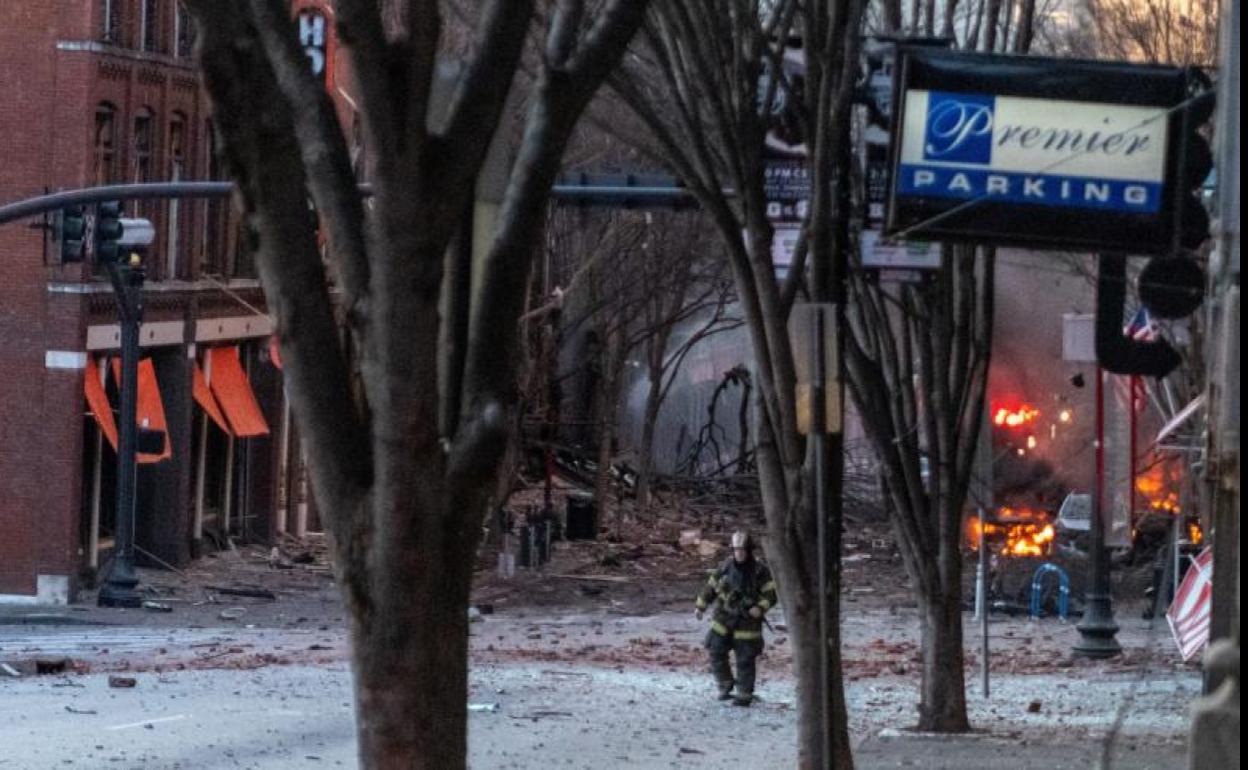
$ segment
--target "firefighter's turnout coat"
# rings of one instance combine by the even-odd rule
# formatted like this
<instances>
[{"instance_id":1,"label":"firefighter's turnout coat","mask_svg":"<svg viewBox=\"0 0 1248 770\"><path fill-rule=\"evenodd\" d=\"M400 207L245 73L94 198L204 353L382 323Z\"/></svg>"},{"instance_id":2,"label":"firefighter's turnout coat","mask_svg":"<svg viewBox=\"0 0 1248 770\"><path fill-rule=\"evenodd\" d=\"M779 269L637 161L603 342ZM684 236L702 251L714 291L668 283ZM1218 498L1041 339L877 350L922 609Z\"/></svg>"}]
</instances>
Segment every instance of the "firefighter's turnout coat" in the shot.
<instances>
[{"instance_id":1,"label":"firefighter's turnout coat","mask_svg":"<svg viewBox=\"0 0 1248 770\"><path fill-rule=\"evenodd\" d=\"M751 556L746 562L739 563L731 557L710 575L707 582L696 598L695 605L700 610L705 610L712 603L716 604L711 625L712 633L737 641L762 641L762 616L755 618L748 613L751 608L758 607L764 614L778 602L775 582L768 567Z\"/></svg>"}]
</instances>

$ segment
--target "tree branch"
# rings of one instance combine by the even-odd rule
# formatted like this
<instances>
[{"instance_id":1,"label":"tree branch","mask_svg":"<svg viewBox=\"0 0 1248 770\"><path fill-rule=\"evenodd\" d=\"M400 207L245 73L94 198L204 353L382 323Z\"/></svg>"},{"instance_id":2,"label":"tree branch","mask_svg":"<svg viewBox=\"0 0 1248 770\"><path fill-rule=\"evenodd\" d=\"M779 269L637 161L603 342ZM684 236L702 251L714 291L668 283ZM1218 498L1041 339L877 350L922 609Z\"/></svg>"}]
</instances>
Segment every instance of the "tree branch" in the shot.
<instances>
[{"instance_id":1,"label":"tree branch","mask_svg":"<svg viewBox=\"0 0 1248 770\"><path fill-rule=\"evenodd\" d=\"M371 449L367 428L359 419L350 385L349 368L339 339L325 274L314 238L315 226L307 205L307 182L300 150L288 140L296 122L248 14L239 0L188 0L198 23L198 54L205 83L214 107L214 120L223 139L222 151L236 180L249 222L249 236L257 241L260 274L281 342L285 383L308 450L314 489L334 539L339 569L350 599L363 609L368 607L367 574L362 556L371 530L365 502L372 483Z\"/></svg>"},{"instance_id":2,"label":"tree branch","mask_svg":"<svg viewBox=\"0 0 1248 770\"><path fill-rule=\"evenodd\" d=\"M331 262L337 267L337 284L342 290L342 304L347 312L347 321L359 345L367 317L369 271L368 256L363 225L364 212L347 146L328 95L313 77L290 24L288 4L280 0L250 0L250 7L265 54L272 67L276 83L292 113L296 137L305 169L309 189L328 237Z\"/></svg>"}]
</instances>

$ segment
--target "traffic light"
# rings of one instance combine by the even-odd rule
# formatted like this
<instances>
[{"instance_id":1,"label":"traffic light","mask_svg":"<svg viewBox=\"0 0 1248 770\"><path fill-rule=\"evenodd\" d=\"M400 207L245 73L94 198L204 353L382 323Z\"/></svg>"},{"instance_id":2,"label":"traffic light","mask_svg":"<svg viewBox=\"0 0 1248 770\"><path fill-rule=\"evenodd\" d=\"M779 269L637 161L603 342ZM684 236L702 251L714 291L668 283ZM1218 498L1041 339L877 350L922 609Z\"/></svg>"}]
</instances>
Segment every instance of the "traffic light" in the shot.
<instances>
[{"instance_id":1,"label":"traffic light","mask_svg":"<svg viewBox=\"0 0 1248 770\"><path fill-rule=\"evenodd\" d=\"M72 263L81 262L83 258L84 239L86 234L86 224L85 207L81 205L70 205L61 210L57 235L60 243L60 257L62 263Z\"/></svg>"},{"instance_id":2,"label":"traffic light","mask_svg":"<svg viewBox=\"0 0 1248 770\"><path fill-rule=\"evenodd\" d=\"M1138 291L1141 303L1156 317L1173 320L1187 317L1196 311L1203 302L1206 280L1204 271L1198 262L1189 256L1180 254L1172 256L1158 256L1151 259L1139 276Z\"/></svg>"},{"instance_id":3,"label":"traffic light","mask_svg":"<svg viewBox=\"0 0 1248 770\"><path fill-rule=\"evenodd\" d=\"M1195 87L1207 89L1190 97L1181 113L1182 143L1179 148L1178 193L1180 197L1177 202L1179 219L1177 231L1178 246L1183 250L1197 250L1210 236L1210 216L1204 204L1204 186L1214 166L1214 160L1208 140L1201 132L1212 117L1217 97L1202 74L1194 77Z\"/></svg>"},{"instance_id":4,"label":"traffic light","mask_svg":"<svg viewBox=\"0 0 1248 770\"><path fill-rule=\"evenodd\" d=\"M119 242L124 231L122 220L122 203L118 201L106 201L98 204L96 221L94 231L94 251L97 264L110 264L119 261L121 254L121 246Z\"/></svg>"}]
</instances>

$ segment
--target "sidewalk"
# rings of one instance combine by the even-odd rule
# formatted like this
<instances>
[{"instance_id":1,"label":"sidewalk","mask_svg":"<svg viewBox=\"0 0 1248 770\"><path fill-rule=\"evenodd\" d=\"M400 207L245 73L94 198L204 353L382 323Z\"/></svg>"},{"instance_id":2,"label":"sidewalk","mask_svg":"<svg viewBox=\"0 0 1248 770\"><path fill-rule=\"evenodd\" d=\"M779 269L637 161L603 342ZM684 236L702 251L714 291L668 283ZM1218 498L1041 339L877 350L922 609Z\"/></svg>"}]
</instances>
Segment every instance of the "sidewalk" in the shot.
<instances>
[{"instance_id":1,"label":"sidewalk","mask_svg":"<svg viewBox=\"0 0 1248 770\"><path fill-rule=\"evenodd\" d=\"M255 670L195 670L136 673L134 689L109 689L106 674L0 679L0 770L51 770L68 766L210 770L239 767L267 770L357 766L350 676L344 662L317 665L266 666ZM581 664L474 664L470 672L469 766L476 770L548 768L751 768L779 770L796 766L796 721L791 680L764 680L756 707L742 710L715 700L706 673L687 670L621 670ZM907 680L891 677L848 684L847 693L856 766L862 770L905 767L940 770L1084 770L1097 765L1107 727L1126 697L1131 701L1109 767L1125 770L1179 770L1184 767L1187 705L1199 689L1198 676L1171 672L1148 682L1126 675L1109 675L1092 685L1068 675L1007 677L989 702L972 695L968 701L977 734L947 737L910 734L898 727L914 721L914 686ZM1038 712L1028 707L1036 697L1043 698Z\"/></svg>"}]
</instances>

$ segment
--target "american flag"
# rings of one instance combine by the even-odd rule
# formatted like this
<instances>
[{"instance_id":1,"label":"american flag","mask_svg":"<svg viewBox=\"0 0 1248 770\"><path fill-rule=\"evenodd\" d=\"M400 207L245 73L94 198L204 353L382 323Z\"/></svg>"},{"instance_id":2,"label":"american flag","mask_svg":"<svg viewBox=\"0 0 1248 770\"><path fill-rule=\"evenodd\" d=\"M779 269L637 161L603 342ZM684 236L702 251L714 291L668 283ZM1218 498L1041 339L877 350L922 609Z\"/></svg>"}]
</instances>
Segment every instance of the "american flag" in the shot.
<instances>
[{"instance_id":1,"label":"american flag","mask_svg":"<svg viewBox=\"0 0 1248 770\"><path fill-rule=\"evenodd\" d=\"M1145 307L1140 307L1130 321L1124 328L1124 334L1134 340L1148 342L1156 340L1158 336L1158 330L1157 325Z\"/></svg>"},{"instance_id":2,"label":"american flag","mask_svg":"<svg viewBox=\"0 0 1248 770\"><path fill-rule=\"evenodd\" d=\"M1211 605L1213 555L1211 548L1207 548L1194 559L1184 578L1166 615L1184 663L1203 651L1209 640Z\"/></svg>"}]
</instances>

